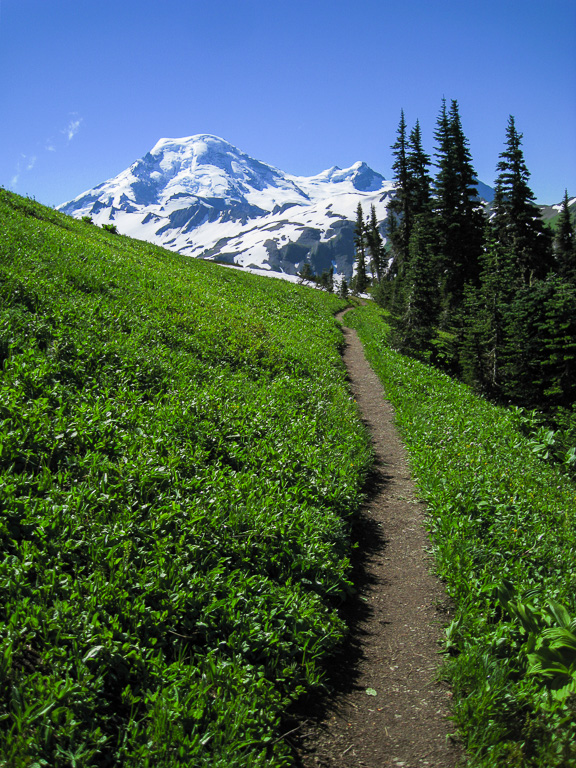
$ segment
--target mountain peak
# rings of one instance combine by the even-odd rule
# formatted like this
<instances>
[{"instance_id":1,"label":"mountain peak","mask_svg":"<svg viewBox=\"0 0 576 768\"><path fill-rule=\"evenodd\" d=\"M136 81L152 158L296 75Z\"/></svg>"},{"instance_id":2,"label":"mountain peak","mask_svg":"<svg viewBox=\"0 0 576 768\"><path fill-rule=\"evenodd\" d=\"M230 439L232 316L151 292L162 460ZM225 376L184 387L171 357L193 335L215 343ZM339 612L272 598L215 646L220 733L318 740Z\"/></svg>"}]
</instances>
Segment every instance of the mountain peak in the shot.
<instances>
[{"instance_id":1,"label":"mountain peak","mask_svg":"<svg viewBox=\"0 0 576 768\"><path fill-rule=\"evenodd\" d=\"M198 134L180 138L161 138L149 153L153 157L174 153L184 158L194 158L208 163L222 154L228 154L241 156L244 154L230 143L214 135L208 134Z\"/></svg>"},{"instance_id":2,"label":"mountain peak","mask_svg":"<svg viewBox=\"0 0 576 768\"><path fill-rule=\"evenodd\" d=\"M99 224L114 222L120 232L155 242L182 253L294 274L305 259L319 272L332 266L350 278L354 259L353 234L358 201L368 210L374 203L380 222L386 217L386 202L382 192L395 187L361 161L344 170L336 165L314 177L296 177L255 159L218 136L203 133L179 138L161 138L147 154L119 174L58 208L77 217L89 215Z\"/></svg>"},{"instance_id":3,"label":"mountain peak","mask_svg":"<svg viewBox=\"0 0 576 768\"><path fill-rule=\"evenodd\" d=\"M353 165L346 169L341 169L336 165L319 176L336 183L343 182L350 182L356 190L364 192L371 192L380 188L385 180L383 176L373 170L364 161L357 161Z\"/></svg>"}]
</instances>

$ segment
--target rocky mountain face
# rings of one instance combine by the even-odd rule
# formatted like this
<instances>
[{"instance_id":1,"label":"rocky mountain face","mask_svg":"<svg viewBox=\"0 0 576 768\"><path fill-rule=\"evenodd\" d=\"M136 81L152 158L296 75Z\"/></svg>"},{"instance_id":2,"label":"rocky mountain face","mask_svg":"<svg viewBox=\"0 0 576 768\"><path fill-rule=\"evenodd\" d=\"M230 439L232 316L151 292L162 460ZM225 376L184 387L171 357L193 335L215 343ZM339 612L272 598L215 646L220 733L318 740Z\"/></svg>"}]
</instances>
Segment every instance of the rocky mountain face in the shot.
<instances>
[{"instance_id":1,"label":"rocky mountain face","mask_svg":"<svg viewBox=\"0 0 576 768\"><path fill-rule=\"evenodd\" d=\"M220 138L208 134L178 139L161 139L151 151L120 174L60 206L59 210L76 217L89 216L99 225L113 223L121 233L153 242L186 255L294 275L308 262L316 275L333 266L336 273L351 277L354 259L354 232L357 204L361 203L366 216L375 205L379 223L384 223L395 185L360 161L343 170L335 166L313 177L292 176L249 156Z\"/></svg>"}]
</instances>

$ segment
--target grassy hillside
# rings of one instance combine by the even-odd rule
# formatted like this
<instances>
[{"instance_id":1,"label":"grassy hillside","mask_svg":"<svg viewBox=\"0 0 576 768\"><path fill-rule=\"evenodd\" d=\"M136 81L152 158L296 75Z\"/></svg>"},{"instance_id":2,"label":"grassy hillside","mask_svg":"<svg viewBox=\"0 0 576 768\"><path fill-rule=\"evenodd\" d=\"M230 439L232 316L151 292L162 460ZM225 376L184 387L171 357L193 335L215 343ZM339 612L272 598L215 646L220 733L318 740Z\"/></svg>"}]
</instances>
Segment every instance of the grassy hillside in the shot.
<instances>
[{"instance_id":1,"label":"grassy hillside","mask_svg":"<svg viewBox=\"0 0 576 768\"><path fill-rule=\"evenodd\" d=\"M495 407L439 371L395 352L388 345L388 328L374 305L346 314L347 322L357 328L371 363L384 384L388 398L393 402L421 494L428 503L437 567L455 604L456 617L447 630L445 672L454 687L455 721L470 755L470 766L506 766L550 768L576 767L576 489L566 468L550 464L546 428L526 436L524 424L530 414Z\"/></svg>"},{"instance_id":2,"label":"grassy hillside","mask_svg":"<svg viewBox=\"0 0 576 768\"><path fill-rule=\"evenodd\" d=\"M281 716L288 702L321 679L323 665L346 631L335 610L349 589L348 516L355 510L370 457L366 436L348 392L338 350L342 338L332 316L341 304L335 296L185 258L72 219L0 190L0 540L4 555L0 568L0 766L239 766L288 765L288 750L281 738Z\"/></svg>"}]
</instances>

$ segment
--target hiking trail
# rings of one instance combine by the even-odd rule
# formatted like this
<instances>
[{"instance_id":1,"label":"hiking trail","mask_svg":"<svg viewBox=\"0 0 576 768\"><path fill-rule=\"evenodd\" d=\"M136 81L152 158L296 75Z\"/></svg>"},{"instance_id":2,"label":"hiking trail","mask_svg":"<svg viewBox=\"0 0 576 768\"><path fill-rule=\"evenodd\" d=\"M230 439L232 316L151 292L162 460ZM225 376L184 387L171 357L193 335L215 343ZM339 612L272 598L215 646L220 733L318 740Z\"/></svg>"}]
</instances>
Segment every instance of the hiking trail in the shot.
<instances>
[{"instance_id":1,"label":"hiking trail","mask_svg":"<svg viewBox=\"0 0 576 768\"><path fill-rule=\"evenodd\" d=\"M353 532L359 546L354 578L358 593L344 611L352 635L336 664L330 681L336 691L329 702L322 702L320 711L311 702L309 711L304 710L304 722L292 738L301 768L455 768L463 752L450 736L452 725L449 718L451 693L446 685L437 681L442 626L449 620L449 602L439 579L433 575L430 542L425 529L425 505L418 500L405 449L394 424L394 412L375 373L371 370L356 331L343 327L346 345L343 355L352 391L373 442L375 464L371 492Z\"/></svg>"}]
</instances>

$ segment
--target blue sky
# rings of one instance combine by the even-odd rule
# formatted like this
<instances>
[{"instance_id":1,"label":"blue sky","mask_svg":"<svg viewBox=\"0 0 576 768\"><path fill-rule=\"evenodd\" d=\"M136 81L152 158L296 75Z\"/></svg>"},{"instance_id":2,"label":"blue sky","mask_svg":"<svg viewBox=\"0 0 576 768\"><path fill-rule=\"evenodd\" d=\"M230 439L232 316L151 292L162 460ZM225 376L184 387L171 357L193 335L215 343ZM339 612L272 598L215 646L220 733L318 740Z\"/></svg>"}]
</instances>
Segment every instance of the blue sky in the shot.
<instances>
[{"instance_id":1,"label":"blue sky","mask_svg":"<svg viewBox=\"0 0 576 768\"><path fill-rule=\"evenodd\" d=\"M291 0L29 0L0 0L0 185L50 205L60 204L118 173L148 151L160 138L215 133L254 157L294 174L312 175L336 164L344 168L361 159L390 179L391 152L402 107L409 127L419 118L427 152L434 152L433 134L442 98L456 99L479 179L492 185L509 114L515 115L534 192L540 203L559 202L566 186L570 195L576 195L576 2L572 0L396 0Z\"/></svg>"}]
</instances>

